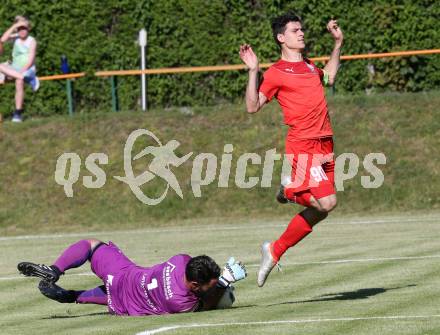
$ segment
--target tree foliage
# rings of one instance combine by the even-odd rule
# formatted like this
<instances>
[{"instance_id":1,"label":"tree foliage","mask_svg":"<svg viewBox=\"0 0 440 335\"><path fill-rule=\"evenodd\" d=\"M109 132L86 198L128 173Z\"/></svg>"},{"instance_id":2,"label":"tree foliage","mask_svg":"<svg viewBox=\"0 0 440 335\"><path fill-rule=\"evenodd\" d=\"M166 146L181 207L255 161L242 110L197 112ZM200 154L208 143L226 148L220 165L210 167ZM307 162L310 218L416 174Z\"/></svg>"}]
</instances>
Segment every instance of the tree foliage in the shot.
<instances>
[{"instance_id":1,"label":"tree foliage","mask_svg":"<svg viewBox=\"0 0 440 335\"><path fill-rule=\"evenodd\" d=\"M329 18L337 18L345 34L344 54L368 53L437 48L440 34L437 24L440 18L440 2L433 0L384 0L370 1L298 0L293 2L285 0L136 0L121 0L33 1L4 0L0 9L0 30L4 32L17 14L27 15L33 23L32 35L38 40L37 68L40 75L60 73L60 56L66 54L73 72L87 72L88 76L75 82L75 99L77 112L110 109L110 86L107 79L94 77L93 73L98 70L134 69L139 67L139 49L136 43L138 31L145 26L148 32L148 64L149 68L234 64L240 63L238 48L241 43L250 43L262 62L277 61L279 53L271 35L270 18L291 9L303 17L309 56L328 55L332 49L332 40L325 28ZM419 91L438 87L440 80L440 56L428 56L343 62L336 89L341 92L380 91L384 90L403 91ZM150 106L172 106L203 105L235 100L242 97L247 78L243 70L193 74L155 75L148 77L148 94ZM39 92L26 97L28 113L38 115L65 113L66 108L64 82L44 82ZM139 100L139 77L123 77L119 82L119 93L122 109L138 108ZM0 113L9 114L13 108L14 85L0 88ZM6 60L12 49L7 45L2 61Z\"/></svg>"}]
</instances>

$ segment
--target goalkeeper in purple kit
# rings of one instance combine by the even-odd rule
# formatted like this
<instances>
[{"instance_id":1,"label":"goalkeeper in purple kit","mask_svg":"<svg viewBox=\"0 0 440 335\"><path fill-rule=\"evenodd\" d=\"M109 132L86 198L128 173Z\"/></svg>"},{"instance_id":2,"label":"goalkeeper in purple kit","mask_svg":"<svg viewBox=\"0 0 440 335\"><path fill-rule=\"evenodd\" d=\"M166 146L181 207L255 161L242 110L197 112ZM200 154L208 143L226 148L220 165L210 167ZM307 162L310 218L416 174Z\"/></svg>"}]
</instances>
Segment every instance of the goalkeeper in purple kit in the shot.
<instances>
[{"instance_id":1,"label":"goalkeeper in purple kit","mask_svg":"<svg viewBox=\"0 0 440 335\"><path fill-rule=\"evenodd\" d=\"M175 255L165 262L149 267L140 267L127 258L117 246L111 242L106 243L93 239L79 241L67 248L52 266L41 265L28 262L18 263L18 269L24 276L32 276L41 278L39 289L42 294L49 298L62 303L74 303L107 305L110 314L137 316L167 314L208 310L217 308L219 302L227 292L231 284L246 277L246 269L242 264L231 258L222 271L213 259L205 255L194 257L184 254ZM103 285L86 291L66 290L55 284L65 271L83 265L87 260L91 262L91 270L103 281Z\"/></svg>"}]
</instances>

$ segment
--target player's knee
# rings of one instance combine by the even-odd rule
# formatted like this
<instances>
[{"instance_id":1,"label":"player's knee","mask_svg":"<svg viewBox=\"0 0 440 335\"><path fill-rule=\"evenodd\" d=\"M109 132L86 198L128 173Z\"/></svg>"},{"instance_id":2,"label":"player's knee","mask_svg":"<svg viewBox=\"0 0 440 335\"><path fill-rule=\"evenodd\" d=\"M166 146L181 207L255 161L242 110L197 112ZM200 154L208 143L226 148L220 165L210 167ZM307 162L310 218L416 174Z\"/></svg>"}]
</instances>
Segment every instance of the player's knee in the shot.
<instances>
[{"instance_id":1,"label":"player's knee","mask_svg":"<svg viewBox=\"0 0 440 335\"><path fill-rule=\"evenodd\" d=\"M321 211L321 206L319 202L313 197L311 197L309 201L310 201L310 203L311 207L317 209L319 211Z\"/></svg>"},{"instance_id":2,"label":"player's knee","mask_svg":"<svg viewBox=\"0 0 440 335\"><path fill-rule=\"evenodd\" d=\"M90 245L92 251L94 251L96 247L103 243L103 242L97 239L89 239L88 241Z\"/></svg>"},{"instance_id":3,"label":"player's knee","mask_svg":"<svg viewBox=\"0 0 440 335\"><path fill-rule=\"evenodd\" d=\"M337 205L337 201L336 197L332 197L327 199L326 199L319 202L320 207L319 209L321 212L328 213L332 211Z\"/></svg>"}]
</instances>

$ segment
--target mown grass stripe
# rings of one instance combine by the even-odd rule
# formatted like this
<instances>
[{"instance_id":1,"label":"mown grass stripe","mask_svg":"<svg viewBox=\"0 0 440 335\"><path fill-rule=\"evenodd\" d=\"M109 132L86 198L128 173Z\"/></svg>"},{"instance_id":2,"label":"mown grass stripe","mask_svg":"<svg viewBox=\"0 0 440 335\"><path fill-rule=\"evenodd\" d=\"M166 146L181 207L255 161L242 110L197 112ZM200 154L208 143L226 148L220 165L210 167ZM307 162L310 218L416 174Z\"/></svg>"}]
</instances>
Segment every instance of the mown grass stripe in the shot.
<instances>
[{"instance_id":1,"label":"mown grass stripe","mask_svg":"<svg viewBox=\"0 0 440 335\"><path fill-rule=\"evenodd\" d=\"M317 319L293 320L280 320L266 321L244 322L220 323L213 323L182 325L169 326L137 333L135 335L152 335L178 329L199 328L224 327L237 326L262 325L284 324L307 323L334 322L347 322L358 321L381 320L400 320L423 319L439 318L440 315L435 314L433 315L403 315L385 316L363 317L349 317L339 318Z\"/></svg>"}]
</instances>

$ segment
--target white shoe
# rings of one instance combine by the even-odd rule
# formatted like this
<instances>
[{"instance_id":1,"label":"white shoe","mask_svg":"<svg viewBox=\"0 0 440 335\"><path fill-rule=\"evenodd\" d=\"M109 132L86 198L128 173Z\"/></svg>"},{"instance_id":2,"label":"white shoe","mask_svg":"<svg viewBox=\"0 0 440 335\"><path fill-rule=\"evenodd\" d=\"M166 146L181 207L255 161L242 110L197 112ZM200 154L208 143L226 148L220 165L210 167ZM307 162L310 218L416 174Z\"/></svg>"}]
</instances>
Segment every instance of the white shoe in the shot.
<instances>
[{"instance_id":1,"label":"white shoe","mask_svg":"<svg viewBox=\"0 0 440 335\"><path fill-rule=\"evenodd\" d=\"M267 278L274 267L277 263L273 257L270 249L271 245L271 243L267 241L262 244L261 249L261 254L262 256L260 266L257 275L257 283L260 288L264 285Z\"/></svg>"}]
</instances>

